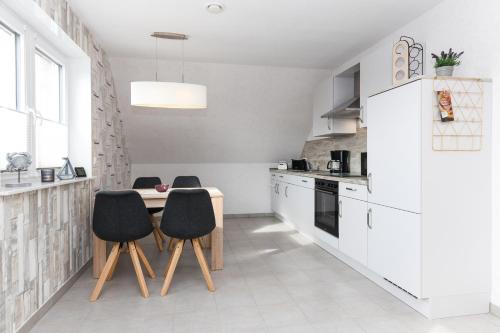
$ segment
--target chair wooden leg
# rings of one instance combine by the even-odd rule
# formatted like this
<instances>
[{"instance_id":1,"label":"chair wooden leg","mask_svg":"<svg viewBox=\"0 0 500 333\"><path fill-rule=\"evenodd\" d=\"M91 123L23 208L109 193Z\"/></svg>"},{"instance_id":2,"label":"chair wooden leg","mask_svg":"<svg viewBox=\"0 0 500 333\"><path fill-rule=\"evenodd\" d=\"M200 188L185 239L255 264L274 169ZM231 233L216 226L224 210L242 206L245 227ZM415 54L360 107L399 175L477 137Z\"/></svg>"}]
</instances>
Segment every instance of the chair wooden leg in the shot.
<instances>
[{"instance_id":1,"label":"chair wooden leg","mask_svg":"<svg viewBox=\"0 0 500 333\"><path fill-rule=\"evenodd\" d=\"M102 290L104 284L113 266L117 260L118 256L118 253L120 249L120 245L119 243L115 243L112 248L111 252L107 260L103 270L100 275L98 280L96 286L93 291L90 298L90 301L95 302L98 298L99 297Z\"/></svg>"},{"instance_id":2,"label":"chair wooden leg","mask_svg":"<svg viewBox=\"0 0 500 333\"><path fill-rule=\"evenodd\" d=\"M157 230L159 235L161 236L159 237L163 240L161 241L166 241L167 237L163 233L159 227L156 227Z\"/></svg>"},{"instance_id":3,"label":"chair wooden leg","mask_svg":"<svg viewBox=\"0 0 500 333\"><path fill-rule=\"evenodd\" d=\"M175 245L176 241L175 238L170 237L170 239L168 245L168 249L169 251L173 251L174 247L175 249Z\"/></svg>"},{"instance_id":4,"label":"chair wooden leg","mask_svg":"<svg viewBox=\"0 0 500 333\"><path fill-rule=\"evenodd\" d=\"M163 251L163 244L162 239L157 228L154 228L153 230L153 234L157 247L160 252Z\"/></svg>"},{"instance_id":5,"label":"chair wooden leg","mask_svg":"<svg viewBox=\"0 0 500 333\"><path fill-rule=\"evenodd\" d=\"M148 298L149 297L149 293L144 277L141 267L136 247L135 246L134 242L128 242L129 250L130 250L130 254L134 268L138 281L141 293L144 298Z\"/></svg>"},{"instance_id":6,"label":"chair wooden leg","mask_svg":"<svg viewBox=\"0 0 500 333\"><path fill-rule=\"evenodd\" d=\"M191 241L193 245L194 251L198 260L198 262L200 266L209 291L215 291L215 287L210 274L209 269L204 256L202 248L201 247L200 240L199 238L197 239L192 239Z\"/></svg>"},{"instance_id":7,"label":"chair wooden leg","mask_svg":"<svg viewBox=\"0 0 500 333\"><path fill-rule=\"evenodd\" d=\"M179 240L176 244L174 251L171 255L171 258L167 267L167 271L163 285L161 291L161 296L165 296L167 293L171 283L173 276L174 273L182 252L184 244L184 240Z\"/></svg>"},{"instance_id":8,"label":"chair wooden leg","mask_svg":"<svg viewBox=\"0 0 500 333\"><path fill-rule=\"evenodd\" d=\"M144 253L142 249L139 245L138 242L134 241L134 244L138 254L139 258L143 264L147 271L149 275L152 279L156 279L156 275L149 262L144 254Z\"/></svg>"},{"instance_id":9,"label":"chair wooden leg","mask_svg":"<svg viewBox=\"0 0 500 333\"><path fill-rule=\"evenodd\" d=\"M113 264L110 270L106 280L108 281L112 279L114 273L119 260L120 255L124 250L122 249L126 246L123 244L119 244L119 249L117 252L117 254Z\"/></svg>"}]
</instances>

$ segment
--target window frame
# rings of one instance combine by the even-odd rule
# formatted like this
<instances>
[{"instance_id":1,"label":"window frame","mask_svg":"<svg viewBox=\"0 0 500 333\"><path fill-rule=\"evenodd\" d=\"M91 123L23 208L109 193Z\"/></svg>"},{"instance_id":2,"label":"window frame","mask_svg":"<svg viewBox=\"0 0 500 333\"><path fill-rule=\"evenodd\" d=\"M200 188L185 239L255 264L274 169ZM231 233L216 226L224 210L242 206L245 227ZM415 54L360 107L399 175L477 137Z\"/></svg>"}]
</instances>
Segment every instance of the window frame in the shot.
<instances>
[{"instance_id":1,"label":"window frame","mask_svg":"<svg viewBox=\"0 0 500 333\"><path fill-rule=\"evenodd\" d=\"M10 33L14 34L15 40L15 86L16 84L15 93L15 107L14 109L4 106L0 105L0 109L1 108L12 111L22 112L20 108L21 103L21 99L20 92L22 88L21 85L21 77L20 72L22 60L21 55L21 50L20 46L21 42L21 33L13 26L14 24L5 23L6 20L0 18L0 29L3 29Z\"/></svg>"},{"instance_id":2,"label":"window frame","mask_svg":"<svg viewBox=\"0 0 500 333\"><path fill-rule=\"evenodd\" d=\"M19 112L25 114L27 118L27 144L26 151L30 153L33 161L27 172L28 177L34 177L38 176L37 135L37 121L47 121L59 124L66 127L66 138L69 152L69 143L70 139L69 126L69 79L67 76L69 72L67 69L70 64L70 58L64 55L52 44L36 33L28 24L0 6L0 23L5 30L15 33L16 39L16 110L0 106L2 108L8 112ZM35 55L37 51L42 55L54 62L59 66L59 121L55 122L54 120L45 118L36 112L35 95ZM0 171L2 179L10 179L18 176L8 173L2 173L6 170L1 167Z\"/></svg>"},{"instance_id":3,"label":"window frame","mask_svg":"<svg viewBox=\"0 0 500 333\"><path fill-rule=\"evenodd\" d=\"M64 61L61 61L58 55L52 55L54 54L52 50L46 51L48 46L40 46L44 44L38 42L35 44L33 54L33 71L32 78L34 83L36 79L36 74L35 57L37 53L41 56L57 65L59 70L58 72L59 94L59 120L57 121L43 117L36 109L36 95L37 93L35 85L33 87L33 108L36 118L40 118L44 121L49 121L58 123L64 125L68 126L67 115L67 109L65 101L67 93L67 88L65 84L65 66Z\"/></svg>"}]
</instances>

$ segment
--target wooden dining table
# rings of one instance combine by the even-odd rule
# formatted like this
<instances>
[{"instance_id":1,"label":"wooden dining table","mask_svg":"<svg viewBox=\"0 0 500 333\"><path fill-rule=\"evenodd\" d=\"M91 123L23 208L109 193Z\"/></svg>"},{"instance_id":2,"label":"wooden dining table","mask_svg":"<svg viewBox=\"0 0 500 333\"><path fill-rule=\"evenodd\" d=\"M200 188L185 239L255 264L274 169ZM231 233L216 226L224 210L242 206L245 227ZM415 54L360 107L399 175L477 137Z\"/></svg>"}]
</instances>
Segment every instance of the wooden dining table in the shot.
<instances>
[{"instance_id":1,"label":"wooden dining table","mask_svg":"<svg viewBox=\"0 0 500 333\"><path fill-rule=\"evenodd\" d=\"M211 232L209 241L211 252L211 270L223 270L223 193L218 189L214 187L203 187L209 192L214 210L216 225L215 229ZM94 233L93 240L93 277L98 279L105 265L107 257L107 250L106 241L99 239ZM154 189L133 189L141 195L147 208L163 208L170 192L176 189L170 189L165 192L158 192Z\"/></svg>"}]
</instances>

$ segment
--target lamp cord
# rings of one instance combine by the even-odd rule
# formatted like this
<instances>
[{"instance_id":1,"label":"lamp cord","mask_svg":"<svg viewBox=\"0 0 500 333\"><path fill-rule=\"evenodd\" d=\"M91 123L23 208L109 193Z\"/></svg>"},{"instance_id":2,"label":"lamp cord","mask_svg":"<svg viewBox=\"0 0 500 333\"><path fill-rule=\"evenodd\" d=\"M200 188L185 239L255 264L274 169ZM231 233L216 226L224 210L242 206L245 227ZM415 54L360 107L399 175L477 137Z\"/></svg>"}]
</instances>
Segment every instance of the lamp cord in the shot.
<instances>
[{"instance_id":1,"label":"lamp cord","mask_svg":"<svg viewBox=\"0 0 500 333\"><path fill-rule=\"evenodd\" d=\"M155 37L155 81L158 81L158 39L159 38Z\"/></svg>"},{"instance_id":2,"label":"lamp cord","mask_svg":"<svg viewBox=\"0 0 500 333\"><path fill-rule=\"evenodd\" d=\"M181 76L182 80L182 83L184 83L184 41L185 41L183 38L182 43L182 78Z\"/></svg>"}]
</instances>

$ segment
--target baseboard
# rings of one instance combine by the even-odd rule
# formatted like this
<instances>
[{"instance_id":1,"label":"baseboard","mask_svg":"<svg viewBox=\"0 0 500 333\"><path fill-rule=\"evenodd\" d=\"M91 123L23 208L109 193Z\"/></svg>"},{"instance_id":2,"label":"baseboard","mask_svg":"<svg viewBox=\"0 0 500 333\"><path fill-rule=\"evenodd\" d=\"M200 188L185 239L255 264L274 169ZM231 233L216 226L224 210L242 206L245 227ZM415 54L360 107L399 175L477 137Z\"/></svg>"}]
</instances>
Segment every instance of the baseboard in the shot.
<instances>
[{"instance_id":1,"label":"baseboard","mask_svg":"<svg viewBox=\"0 0 500 333\"><path fill-rule=\"evenodd\" d=\"M250 213L246 214L224 214L224 218L230 219L235 218L250 218L269 217L273 217L276 215L273 213Z\"/></svg>"},{"instance_id":2,"label":"baseboard","mask_svg":"<svg viewBox=\"0 0 500 333\"><path fill-rule=\"evenodd\" d=\"M77 280L91 265L92 260L89 260L78 272L65 282L63 286L48 299L37 311L33 313L30 317L20 328L15 331L18 333L27 333L32 330L36 323L42 319L42 318L57 302L72 286Z\"/></svg>"},{"instance_id":3,"label":"baseboard","mask_svg":"<svg viewBox=\"0 0 500 333\"><path fill-rule=\"evenodd\" d=\"M500 306L490 303L490 313L498 317L500 317Z\"/></svg>"}]
</instances>

